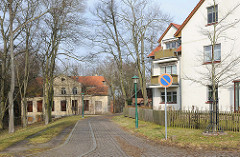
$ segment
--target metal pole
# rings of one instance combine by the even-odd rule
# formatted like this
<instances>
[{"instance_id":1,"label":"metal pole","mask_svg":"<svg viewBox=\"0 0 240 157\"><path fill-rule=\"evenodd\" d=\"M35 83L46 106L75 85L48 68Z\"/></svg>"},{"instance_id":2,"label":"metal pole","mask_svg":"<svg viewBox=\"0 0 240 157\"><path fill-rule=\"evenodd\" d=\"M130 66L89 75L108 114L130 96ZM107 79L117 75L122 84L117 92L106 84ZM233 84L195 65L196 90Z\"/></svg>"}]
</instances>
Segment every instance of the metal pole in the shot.
<instances>
[{"instance_id":1,"label":"metal pole","mask_svg":"<svg viewBox=\"0 0 240 157\"><path fill-rule=\"evenodd\" d=\"M166 86L165 89L165 138L167 141L167 95Z\"/></svg>"},{"instance_id":2,"label":"metal pole","mask_svg":"<svg viewBox=\"0 0 240 157\"><path fill-rule=\"evenodd\" d=\"M135 89L135 128L138 128L138 116L137 103L137 83L134 83Z\"/></svg>"},{"instance_id":3,"label":"metal pole","mask_svg":"<svg viewBox=\"0 0 240 157\"><path fill-rule=\"evenodd\" d=\"M84 118L84 93L82 93L82 118Z\"/></svg>"}]
</instances>

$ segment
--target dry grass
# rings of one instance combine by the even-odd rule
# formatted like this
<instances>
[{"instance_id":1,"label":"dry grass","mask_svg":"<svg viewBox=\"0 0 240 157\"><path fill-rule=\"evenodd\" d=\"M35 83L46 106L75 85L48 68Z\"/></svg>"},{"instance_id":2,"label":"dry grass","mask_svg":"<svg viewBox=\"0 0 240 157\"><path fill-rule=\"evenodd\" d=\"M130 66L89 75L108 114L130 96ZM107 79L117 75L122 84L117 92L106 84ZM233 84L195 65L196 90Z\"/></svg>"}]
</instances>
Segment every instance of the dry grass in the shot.
<instances>
[{"instance_id":1,"label":"dry grass","mask_svg":"<svg viewBox=\"0 0 240 157\"><path fill-rule=\"evenodd\" d=\"M48 125L44 125L43 123L40 123L28 126L27 128L19 128L16 132L12 134L8 134L8 132L6 131L0 133L0 151L4 150L4 149L33 135L39 132L41 132L41 133L34 137L29 139L31 143L44 143L49 141L53 138L57 136L62 130L70 126L75 124L80 118L80 116L71 116L73 117L68 117L62 118L52 122Z\"/></svg>"},{"instance_id":2,"label":"dry grass","mask_svg":"<svg viewBox=\"0 0 240 157\"><path fill-rule=\"evenodd\" d=\"M123 116L117 116L113 118L114 123L115 122L127 130L133 133L136 133L149 139L165 144L176 145L181 147L196 148L200 149L205 148L203 149L220 150L240 150L239 146L240 142L240 133L236 132L231 132L225 131L225 135L211 136L207 136L203 135L203 130L190 129L184 128L175 128L169 127L168 130L168 141L164 140L165 136L165 127L152 123L149 122L139 121L139 128L135 130L135 119L127 118Z\"/></svg>"}]
</instances>

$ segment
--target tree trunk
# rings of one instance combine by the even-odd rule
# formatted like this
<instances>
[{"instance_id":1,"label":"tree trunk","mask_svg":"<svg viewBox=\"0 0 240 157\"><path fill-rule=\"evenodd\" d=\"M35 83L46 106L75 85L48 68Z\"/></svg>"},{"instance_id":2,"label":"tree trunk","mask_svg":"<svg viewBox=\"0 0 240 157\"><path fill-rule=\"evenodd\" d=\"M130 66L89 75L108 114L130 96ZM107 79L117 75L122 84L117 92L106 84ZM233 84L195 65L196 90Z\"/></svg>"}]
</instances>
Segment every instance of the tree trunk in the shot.
<instances>
[{"instance_id":1,"label":"tree trunk","mask_svg":"<svg viewBox=\"0 0 240 157\"><path fill-rule=\"evenodd\" d=\"M148 103L148 98L146 86L146 76L145 71L146 73L145 63L144 48L144 41L143 36L144 38L144 33L141 33L141 68L142 66L141 72L142 76L141 74L142 80L142 92L144 100L144 105L145 107Z\"/></svg>"},{"instance_id":2,"label":"tree trunk","mask_svg":"<svg viewBox=\"0 0 240 157\"><path fill-rule=\"evenodd\" d=\"M23 100L21 100L21 107L22 121L23 128L26 128L27 126L27 114L26 116L27 112L27 103L26 98L23 98Z\"/></svg>"},{"instance_id":3,"label":"tree trunk","mask_svg":"<svg viewBox=\"0 0 240 157\"><path fill-rule=\"evenodd\" d=\"M13 16L12 5L13 1L11 0L9 0L9 11L10 23L10 27L9 31L10 35L10 54L11 60L10 58L11 70L11 79L10 90L8 95L9 103L9 133L13 133L14 131L14 100L13 98L15 86L15 75L14 60L13 43Z\"/></svg>"},{"instance_id":4,"label":"tree trunk","mask_svg":"<svg viewBox=\"0 0 240 157\"><path fill-rule=\"evenodd\" d=\"M114 5L114 1L112 0L111 1L111 5L110 7L112 20L112 24L114 28L114 33L116 37L116 42L115 42L117 47L118 55L118 59L120 59L116 62L118 62L118 66L120 77L120 84L124 100L125 107L129 106L128 105L127 101L127 97L125 87L123 82L124 82L123 72L123 68L122 53L120 45L118 31L116 22L115 18L114 9L113 10Z\"/></svg>"}]
</instances>

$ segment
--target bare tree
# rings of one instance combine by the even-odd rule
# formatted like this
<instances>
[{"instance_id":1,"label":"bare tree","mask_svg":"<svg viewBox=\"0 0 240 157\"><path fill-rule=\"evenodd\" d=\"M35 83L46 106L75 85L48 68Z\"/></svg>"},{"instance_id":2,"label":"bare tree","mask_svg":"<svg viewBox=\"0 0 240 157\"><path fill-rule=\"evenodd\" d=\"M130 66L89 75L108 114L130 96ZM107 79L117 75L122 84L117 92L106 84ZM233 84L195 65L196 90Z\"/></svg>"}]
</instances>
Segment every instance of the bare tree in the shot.
<instances>
[{"instance_id":1,"label":"bare tree","mask_svg":"<svg viewBox=\"0 0 240 157\"><path fill-rule=\"evenodd\" d=\"M92 40L97 44L97 46L101 48L101 52L99 53L107 53L111 55L114 59L116 65L119 72L119 76L122 94L124 101L126 107L127 105L126 87L124 85L123 64L124 55L123 46L120 32L122 32L121 19L119 19L118 6L117 8L118 2L115 0L109 0L107 1L102 1L96 6L95 10L96 11L92 13L97 17L97 26L96 30L100 30L96 32L98 36L93 36Z\"/></svg>"},{"instance_id":2,"label":"bare tree","mask_svg":"<svg viewBox=\"0 0 240 157\"><path fill-rule=\"evenodd\" d=\"M22 4L23 2L22 0L20 1L6 0L8 1L4 1L4 3L7 7L9 20L9 44L10 60L11 78L10 89L8 94L9 106L8 110L9 112L9 133L13 133L14 131L14 96L13 98L15 87L15 75L14 50L14 35L18 34L21 30L23 27L47 13L47 11L33 18L28 20L23 23L19 23L14 29L14 21L16 20L16 16L19 10L19 8Z\"/></svg>"},{"instance_id":3,"label":"bare tree","mask_svg":"<svg viewBox=\"0 0 240 157\"><path fill-rule=\"evenodd\" d=\"M109 0L100 2L95 9L94 15L97 17L97 21L94 23L97 23L97 30L100 30L94 33L98 35L92 37L92 39L99 48L100 47L99 54L106 53L111 54L118 68L120 74L121 88L123 96L125 103L125 107L127 104L127 98L126 91L127 87L123 85L125 80L124 78L123 63L126 58L131 55L133 60L137 63L138 74L140 78L140 84L141 88L144 98L145 106L148 101L146 87L146 73L145 75L146 67L146 53L150 52L150 47L157 35L151 32L161 29L169 20L169 17L161 13L161 11L147 8L149 2L145 0L135 1L137 0L124 0L120 1L116 0Z\"/></svg>"},{"instance_id":4,"label":"bare tree","mask_svg":"<svg viewBox=\"0 0 240 157\"><path fill-rule=\"evenodd\" d=\"M125 0L123 1L129 9L125 9L123 12L122 17L125 22L128 29L131 30L131 35L128 41L124 40L125 45L127 48L133 59L136 61L142 94L144 99L144 105L147 105L148 101L146 86L147 82L146 81L146 53L150 52L150 49L154 40L155 38L156 40L156 35L151 32L155 32L163 27L170 21L170 17L169 16L162 13L159 9L149 8L154 6L149 6L149 1L145 0L135 1L137 0ZM125 10L130 10L128 11Z\"/></svg>"},{"instance_id":5,"label":"bare tree","mask_svg":"<svg viewBox=\"0 0 240 157\"><path fill-rule=\"evenodd\" d=\"M56 59L59 54L59 48L61 43L65 43L66 45L70 42L75 41L79 34L79 30L76 29L78 25L82 25L82 18L79 17L81 12L83 12L83 1L73 0L68 1L64 0L55 0L47 1L49 0L44 0L45 6L52 8L49 13L49 15L45 17L44 22L42 29L42 38L44 42L43 45L44 49L43 50L43 54L44 58L43 63L44 87L43 90L44 96L45 120L45 124L48 124L51 120L51 108L53 101L53 85L54 73L56 65ZM69 57L70 55L66 53L61 53Z\"/></svg>"},{"instance_id":6,"label":"bare tree","mask_svg":"<svg viewBox=\"0 0 240 157\"><path fill-rule=\"evenodd\" d=\"M8 64L8 60L9 38L9 27L7 28L5 28L6 19L8 8L7 3L4 1L0 1L1 13L2 13L0 16L1 32L1 36L3 43L3 47L1 50L1 76L0 80L1 80L0 86L1 84L0 95L1 93L0 98L0 129L4 128L3 127L3 120L5 113L7 109L7 88L7 80L8 68L9 68Z\"/></svg>"}]
</instances>

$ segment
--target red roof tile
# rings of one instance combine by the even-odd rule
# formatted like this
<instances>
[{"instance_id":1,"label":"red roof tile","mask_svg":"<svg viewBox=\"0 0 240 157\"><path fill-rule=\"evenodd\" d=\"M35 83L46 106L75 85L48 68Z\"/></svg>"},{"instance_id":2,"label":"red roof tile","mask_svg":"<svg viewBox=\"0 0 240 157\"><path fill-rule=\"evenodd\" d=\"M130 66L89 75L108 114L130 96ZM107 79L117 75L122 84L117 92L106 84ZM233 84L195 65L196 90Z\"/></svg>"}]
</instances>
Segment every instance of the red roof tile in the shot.
<instances>
[{"instance_id":1,"label":"red roof tile","mask_svg":"<svg viewBox=\"0 0 240 157\"><path fill-rule=\"evenodd\" d=\"M168 27L162 35L158 41L160 43L163 38L172 26L173 26L178 29L182 26L177 24L171 23L170 24Z\"/></svg>"},{"instance_id":2,"label":"red roof tile","mask_svg":"<svg viewBox=\"0 0 240 157\"><path fill-rule=\"evenodd\" d=\"M152 57L156 54L154 53L160 51L162 47L161 47L160 43L147 57L150 58L148 57Z\"/></svg>"},{"instance_id":3,"label":"red roof tile","mask_svg":"<svg viewBox=\"0 0 240 157\"><path fill-rule=\"evenodd\" d=\"M100 86L104 85L105 78L102 76L72 76L70 77L85 85L86 86Z\"/></svg>"},{"instance_id":4,"label":"red roof tile","mask_svg":"<svg viewBox=\"0 0 240 157\"><path fill-rule=\"evenodd\" d=\"M185 26L195 13L200 7L203 3L205 0L200 0L199 2L189 15L185 20L177 31L174 35L176 36L180 36L178 35L180 34L182 30Z\"/></svg>"},{"instance_id":5,"label":"red roof tile","mask_svg":"<svg viewBox=\"0 0 240 157\"><path fill-rule=\"evenodd\" d=\"M85 94L94 95L108 95L108 86L107 86L104 84L105 80L106 79L102 76L72 76L70 77L77 81L81 83L82 85L86 87L85 92L84 90Z\"/></svg>"}]
</instances>

